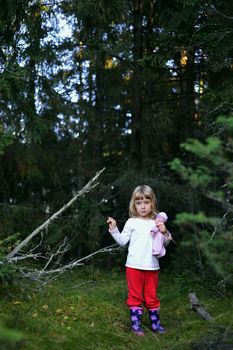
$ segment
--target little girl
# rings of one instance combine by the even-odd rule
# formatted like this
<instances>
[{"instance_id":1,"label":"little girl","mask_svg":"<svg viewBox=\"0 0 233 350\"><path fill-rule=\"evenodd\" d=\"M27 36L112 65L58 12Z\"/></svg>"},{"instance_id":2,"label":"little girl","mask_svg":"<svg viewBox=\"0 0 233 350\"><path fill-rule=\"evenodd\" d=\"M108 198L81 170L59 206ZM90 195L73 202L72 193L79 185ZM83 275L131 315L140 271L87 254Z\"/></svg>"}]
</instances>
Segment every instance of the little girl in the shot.
<instances>
[{"instance_id":1,"label":"little girl","mask_svg":"<svg viewBox=\"0 0 233 350\"><path fill-rule=\"evenodd\" d=\"M128 252L126 264L126 275L128 290L127 304L130 310L131 324L132 331L139 336L143 336L144 332L141 326L141 322L143 311L143 306L147 307L153 332L164 333L165 329L161 325L159 315L160 302L157 296L158 279L159 271L159 262L156 256L152 254L152 243L153 239L151 231L155 223L154 218L157 213L156 204L156 198L152 189L146 185L142 185L135 188L132 194L129 206L129 218L120 234L116 222L113 218L109 217L107 221L109 228L109 232L119 245L124 246L129 242ZM159 231L163 233L165 238L164 245L168 245L171 238L170 234L162 221L157 224Z\"/></svg>"}]
</instances>

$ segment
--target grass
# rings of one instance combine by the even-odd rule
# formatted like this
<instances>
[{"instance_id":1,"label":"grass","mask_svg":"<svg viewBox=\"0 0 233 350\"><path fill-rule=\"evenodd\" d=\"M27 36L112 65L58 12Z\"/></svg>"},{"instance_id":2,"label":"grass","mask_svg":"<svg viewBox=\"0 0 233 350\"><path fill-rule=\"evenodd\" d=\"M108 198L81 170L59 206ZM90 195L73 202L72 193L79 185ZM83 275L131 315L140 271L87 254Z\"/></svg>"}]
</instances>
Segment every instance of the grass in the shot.
<instances>
[{"instance_id":1,"label":"grass","mask_svg":"<svg viewBox=\"0 0 233 350\"><path fill-rule=\"evenodd\" d=\"M99 350L154 349L179 350L192 349L226 349L223 347L213 347L221 342L225 347L224 338L231 345L233 341L231 330L233 326L233 318L232 314L233 296L224 296L209 290L204 286L194 281L188 281L184 278L163 271L160 278L159 293L161 301L161 316L162 324L168 329L166 334L153 334L150 330L149 320L146 311L143 318L143 324L146 334L144 338L137 337L130 332L128 309L124 303L127 293L124 273L120 271L110 272L104 272L90 266L66 274L40 292L30 292L26 289L16 289L1 299L0 304L0 319L4 324L12 329L16 329L23 333L22 340L12 343L0 341L0 350L45 350L50 349L54 350L91 349ZM210 322L204 321L194 312L190 310L188 299L188 288L193 289L214 319ZM226 350L233 349L233 345Z\"/></svg>"}]
</instances>

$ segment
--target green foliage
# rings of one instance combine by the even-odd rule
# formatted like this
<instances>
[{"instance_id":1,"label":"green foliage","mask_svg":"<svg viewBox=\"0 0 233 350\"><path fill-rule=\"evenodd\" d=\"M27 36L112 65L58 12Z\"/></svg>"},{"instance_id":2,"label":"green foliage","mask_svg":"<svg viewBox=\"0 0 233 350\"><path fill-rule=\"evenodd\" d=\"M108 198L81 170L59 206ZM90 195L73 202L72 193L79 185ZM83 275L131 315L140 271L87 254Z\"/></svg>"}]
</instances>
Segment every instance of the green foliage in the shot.
<instances>
[{"instance_id":1,"label":"green foliage","mask_svg":"<svg viewBox=\"0 0 233 350\"><path fill-rule=\"evenodd\" d=\"M171 169L178 172L184 180L189 180L193 187L196 188L200 186L208 186L211 181L213 181L213 178L210 173L209 168L204 165L197 165L194 173L193 169L191 167L185 166L183 165L181 160L177 158L170 163L171 165Z\"/></svg>"},{"instance_id":2,"label":"green foliage","mask_svg":"<svg viewBox=\"0 0 233 350\"><path fill-rule=\"evenodd\" d=\"M216 124L219 124L231 132L233 132L233 118L232 118L228 116L219 116L216 121Z\"/></svg>"},{"instance_id":3,"label":"green foliage","mask_svg":"<svg viewBox=\"0 0 233 350\"><path fill-rule=\"evenodd\" d=\"M229 191L233 186L232 178L233 168L230 158L232 143L225 145L224 138L231 128L232 85L232 4L216 1L213 5L199 0L153 1L145 0L137 7L137 2L125 1L74 0L43 3L39 1L2 1L0 17L0 34L2 46L0 50L0 105L2 126L14 136L14 142L10 143L7 135L0 133L0 240L15 232L20 232L22 239L57 210L99 170L105 166L107 171L95 193L82 201L50 226L43 244L45 252L48 245L57 245L67 235L72 248L63 258L68 260L72 257L82 256L109 242L105 223L107 215L114 215L122 227L127 215L129 196L134 186L140 183L149 183L156 191L159 207L169 212L171 219L175 212L189 210L198 217L186 218L194 221L194 226L208 225L213 226L212 219L226 212L220 210L221 202L228 208ZM178 172L185 182L184 186L171 172L167 164L173 158L172 169ZM211 123L217 115L224 116L215 123ZM182 153L188 154L188 158L180 160ZM220 180L227 177L227 184ZM62 31L62 23L68 30ZM197 197L207 195L204 200ZM207 216L201 218L199 212Z\"/></svg>"},{"instance_id":4,"label":"green foliage","mask_svg":"<svg viewBox=\"0 0 233 350\"><path fill-rule=\"evenodd\" d=\"M0 254L1 258L3 257L12 250L13 250L14 247L20 243L19 236L21 235L18 233L11 235L6 238L5 239L0 241L0 246L1 252Z\"/></svg>"},{"instance_id":5,"label":"green foliage","mask_svg":"<svg viewBox=\"0 0 233 350\"><path fill-rule=\"evenodd\" d=\"M189 223L198 224L209 224L213 226L217 224L218 221L216 217L208 217L202 212L200 212L196 214L185 212L187 213L183 212L178 214L177 213L175 223L179 225L182 224L191 224Z\"/></svg>"},{"instance_id":6,"label":"green foliage","mask_svg":"<svg viewBox=\"0 0 233 350\"><path fill-rule=\"evenodd\" d=\"M5 148L13 142L13 135L9 133L3 133L3 131L1 127L0 128L0 156L3 155L4 151L4 147Z\"/></svg>"},{"instance_id":7,"label":"green foliage","mask_svg":"<svg viewBox=\"0 0 233 350\"><path fill-rule=\"evenodd\" d=\"M20 340L21 340L23 336L22 334L23 333L13 329L11 329L3 325L3 324L0 320L0 340L2 344L2 342L11 343L15 343Z\"/></svg>"},{"instance_id":8,"label":"green foliage","mask_svg":"<svg viewBox=\"0 0 233 350\"><path fill-rule=\"evenodd\" d=\"M218 165L220 163L221 155L221 141L219 138L215 137L208 137L205 143L203 143L196 139L190 140L186 140L188 141L182 144L181 143L181 148L183 148L187 151L196 155L200 158L202 158L206 160L210 160L214 165Z\"/></svg>"},{"instance_id":9,"label":"green foliage","mask_svg":"<svg viewBox=\"0 0 233 350\"><path fill-rule=\"evenodd\" d=\"M216 327L222 326L222 335L218 339L222 346L231 344L232 338L231 326L232 318L231 306L232 302L232 295L221 296L206 285L206 281L191 274L179 274L162 272L158 291L162 306L161 311L161 321L168 331L164 336L156 335L151 332L146 309L143 316L142 323L146 334L145 338L133 336L130 327L129 311L124 302L127 296L127 291L124 273L119 271L110 272L99 270L93 264L87 267L68 272L41 293L36 293L30 290L22 290L18 289L14 291L14 297L5 295L0 300L0 317L4 317L9 326L23 331L23 340L14 345L1 343L1 350L26 350L49 349L58 350L62 348L68 350L73 348L84 349L117 349L121 350L132 349L140 350L159 349L188 350L192 346L205 340L208 334L208 344L211 345L216 336ZM201 319L199 315L190 309L188 295L190 288L195 291L200 301L205 308L213 317L213 322L207 322ZM114 261L117 256L112 256Z\"/></svg>"},{"instance_id":10,"label":"green foliage","mask_svg":"<svg viewBox=\"0 0 233 350\"><path fill-rule=\"evenodd\" d=\"M192 188L198 191L198 199L196 205L198 212L183 212L176 215L176 222L178 225L189 225L189 229L195 234L184 235L182 239L185 245L191 247L195 252L194 245L201 255L203 264L203 268L208 267L212 269L219 277L225 279L227 282L232 283L233 272L232 267L232 253L233 255L232 238L232 200L231 185L233 180L232 167L232 151L231 153L233 135L231 134L232 116L218 118L216 123L220 123L228 128L228 135L227 139L222 140L216 137L208 137L205 143L198 140L190 140L181 146L185 151L192 155L192 166L186 165L179 159L175 159L171 164L171 168L179 173L183 179L189 183ZM181 229L185 231L185 226Z\"/></svg>"},{"instance_id":11,"label":"green foliage","mask_svg":"<svg viewBox=\"0 0 233 350\"><path fill-rule=\"evenodd\" d=\"M0 241L0 281L3 282L12 281L13 277L15 277L17 273L13 264L11 264L7 263L5 258L7 254L11 252L17 244L21 242L17 239L19 238L19 234L17 233L10 236L9 236L5 239Z\"/></svg>"}]
</instances>

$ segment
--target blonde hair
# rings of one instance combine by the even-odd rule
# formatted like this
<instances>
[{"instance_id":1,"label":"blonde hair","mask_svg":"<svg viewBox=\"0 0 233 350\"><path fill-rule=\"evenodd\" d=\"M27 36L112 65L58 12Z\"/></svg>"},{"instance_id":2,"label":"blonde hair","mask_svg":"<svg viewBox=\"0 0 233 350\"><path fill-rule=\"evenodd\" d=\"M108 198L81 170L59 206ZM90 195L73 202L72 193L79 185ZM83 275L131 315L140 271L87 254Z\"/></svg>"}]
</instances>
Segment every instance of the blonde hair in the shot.
<instances>
[{"instance_id":1,"label":"blonde hair","mask_svg":"<svg viewBox=\"0 0 233 350\"><path fill-rule=\"evenodd\" d=\"M138 216L137 211L135 205L135 201L143 198L150 199L152 203L152 211L150 215L151 218L153 218L157 212L157 207L156 209L157 201L154 192L151 187L150 187L147 185L140 185L135 188L132 194L131 199L129 205L129 216L132 217L136 217Z\"/></svg>"}]
</instances>

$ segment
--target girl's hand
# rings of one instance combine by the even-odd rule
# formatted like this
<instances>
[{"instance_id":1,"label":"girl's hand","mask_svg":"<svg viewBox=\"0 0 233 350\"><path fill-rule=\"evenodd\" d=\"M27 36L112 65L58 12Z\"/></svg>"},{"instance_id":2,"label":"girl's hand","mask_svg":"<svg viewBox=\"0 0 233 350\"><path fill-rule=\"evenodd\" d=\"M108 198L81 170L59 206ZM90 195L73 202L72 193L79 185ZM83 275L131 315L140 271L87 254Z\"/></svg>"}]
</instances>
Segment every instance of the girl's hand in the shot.
<instances>
[{"instance_id":1,"label":"girl's hand","mask_svg":"<svg viewBox=\"0 0 233 350\"><path fill-rule=\"evenodd\" d=\"M117 228L116 220L111 217L108 217L107 222L109 226L109 230L112 231Z\"/></svg>"},{"instance_id":2,"label":"girl's hand","mask_svg":"<svg viewBox=\"0 0 233 350\"><path fill-rule=\"evenodd\" d=\"M160 222L155 225L158 227L159 231L163 233L164 234L168 233L167 232L167 229L164 223L162 222Z\"/></svg>"}]
</instances>

